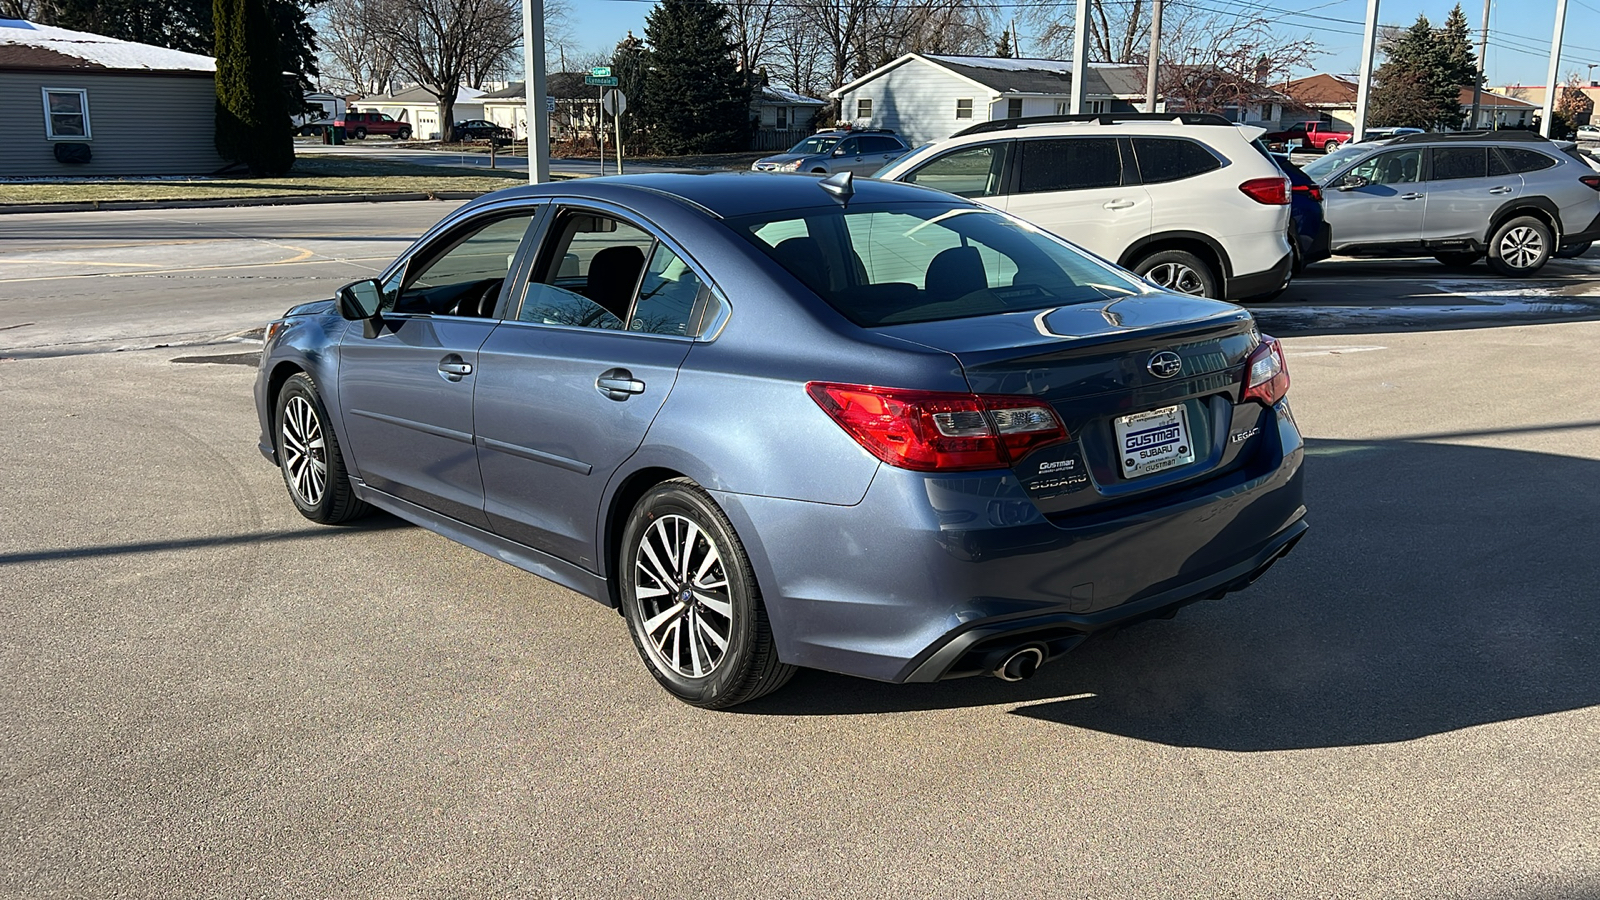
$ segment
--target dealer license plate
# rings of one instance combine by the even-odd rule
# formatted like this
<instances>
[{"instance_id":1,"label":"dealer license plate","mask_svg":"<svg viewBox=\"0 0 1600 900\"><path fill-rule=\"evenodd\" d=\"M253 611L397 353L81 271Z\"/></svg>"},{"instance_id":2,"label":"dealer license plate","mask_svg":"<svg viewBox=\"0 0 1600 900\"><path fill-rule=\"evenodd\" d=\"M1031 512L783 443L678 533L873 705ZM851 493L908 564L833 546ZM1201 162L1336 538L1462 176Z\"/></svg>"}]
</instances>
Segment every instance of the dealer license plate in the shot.
<instances>
[{"instance_id":1,"label":"dealer license plate","mask_svg":"<svg viewBox=\"0 0 1600 900\"><path fill-rule=\"evenodd\" d=\"M1184 405L1180 404L1117 418L1114 422L1122 474L1129 479L1152 474L1191 463L1196 459Z\"/></svg>"}]
</instances>

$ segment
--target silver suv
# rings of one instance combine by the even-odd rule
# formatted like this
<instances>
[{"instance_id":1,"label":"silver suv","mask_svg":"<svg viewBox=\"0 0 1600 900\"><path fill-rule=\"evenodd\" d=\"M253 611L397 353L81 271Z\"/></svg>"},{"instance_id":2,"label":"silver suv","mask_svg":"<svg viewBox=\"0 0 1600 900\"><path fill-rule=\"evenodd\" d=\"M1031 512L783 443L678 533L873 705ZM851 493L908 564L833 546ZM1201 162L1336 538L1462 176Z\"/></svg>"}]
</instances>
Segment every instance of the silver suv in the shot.
<instances>
[{"instance_id":1,"label":"silver suv","mask_svg":"<svg viewBox=\"0 0 1600 900\"><path fill-rule=\"evenodd\" d=\"M820 132L801 141L785 153L760 159L752 165L752 170L768 172L799 172L829 174L847 171L869 176L910 149L892 130L857 130Z\"/></svg>"},{"instance_id":2,"label":"silver suv","mask_svg":"<svg viewBox=\"0 0 1600 900\"><path fill-rule=\"evenodd\" d=\"M1366 257L1430 254L1447 266L1465 268L1488 256L1489 266L1502 275L1517 277L1536 273L1558 249L1600 239L1600 176L1576 155L1529 131L1405 135L1384 141L1349 145L1303 168L1325 188L1325 216L1330 227L1332 252Z\"/></svg>"}]
</instances>

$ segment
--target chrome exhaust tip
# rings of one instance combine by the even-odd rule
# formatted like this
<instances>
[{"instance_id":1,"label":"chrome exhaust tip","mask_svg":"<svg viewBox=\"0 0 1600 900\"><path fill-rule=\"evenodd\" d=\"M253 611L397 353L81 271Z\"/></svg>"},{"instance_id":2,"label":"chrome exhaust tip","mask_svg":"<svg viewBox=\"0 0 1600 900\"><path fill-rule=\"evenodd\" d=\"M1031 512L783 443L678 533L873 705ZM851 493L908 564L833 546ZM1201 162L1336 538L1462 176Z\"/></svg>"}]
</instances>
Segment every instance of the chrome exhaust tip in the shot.
<instances>
[{"instance_id":1,"label":"chrome exhaust tip","mask_svg":"<svg viewBox=\"0 0 1600 900\"><path fill-rule=\"evenodd\" d=\"M1019 682L1032 678L1047 657L1046 647L1038 644L1031 644L1015 649L1005 656L989 671L992 676L1007 682Z\"/></svg>"}]
</instances>

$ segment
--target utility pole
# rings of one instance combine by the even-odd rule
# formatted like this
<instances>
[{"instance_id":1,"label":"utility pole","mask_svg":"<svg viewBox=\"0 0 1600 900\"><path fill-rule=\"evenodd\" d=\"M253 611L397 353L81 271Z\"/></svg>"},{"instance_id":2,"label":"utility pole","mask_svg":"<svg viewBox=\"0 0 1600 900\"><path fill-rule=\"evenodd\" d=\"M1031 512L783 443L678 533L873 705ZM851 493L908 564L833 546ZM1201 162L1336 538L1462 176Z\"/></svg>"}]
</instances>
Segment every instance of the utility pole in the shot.
<instances>
[{"instance_id":1,"label":"utility pole","mask_svg":"<svg viewBox=\"0 0 1600 900\"><path fill-rule=\"evenodd\" d=\"M1486 57L1489 23L1491 8L1491 0L1484 0L1481 34L1478 50L1478 57L1479 65L1477 81L1474 86L1471 116L1468 130L1474 130L1478 128L1482 88L1483 84L1486 79Z\"/></svg>"},{"instance_id":2,"label":"utility pole","mask_svg":"<svg viewBox=\"0 0 1600 900\"><path fill-rule=\"evenodd\" d=\"M1152 114L1157 111L1157 82L1164 0L1153 0L1152 22L1146 85L1146 112Z\"/></svg>"},{"instance_id":3,"label":"utility pole","mask_svg":"<svg viewBox=\"0 0 1600 900\"><path fill-rule=\"evenodd\" d=\"M1556 96L1558 87L1557 82L1561 49L1567 8L1567 0L1557 0L1557 7L1547 79L1546 92L1542 114L1540 133L1546 138L1550 138Z\"/></svg>"},{"instance_id":4,"label":"utility pole","mask_svg":"<svg viewBox=\"0 0 1600 900\"><path fill-rule=\"evenodd\" d=\"M544 19L543 0L523 0L523 46L525 69L525 95L527 126L529 184L549 183L549 117L545 111L546 81L544 53Z\"/></svg>"},{"instance_id":5,"label":"utility pole","mask_svg":"<svg viewBox=\"0 0 1600 900\"><path fill-rule=\"evenodd\" d=\"M1362 52L1362 58L1358 85L1357 108L1353 129L1352 142L1359 142L1363 138L1367 116L1376 45L1379 7L1379 0L1368 0L1368 5Z\"/></svg>"},{"instance_id":6,"label":"utility pole","mask_svg":"<svg viewBox=\"0 0 1600 900\"><path fill-rule=\"evenodd\" d=\"M1069 112L1074 116L1082 113L1086 85L1087 55L1088 8L1090 0L1075 0L1075 22L1073 62Z\"/></svg>"}]
</instances>

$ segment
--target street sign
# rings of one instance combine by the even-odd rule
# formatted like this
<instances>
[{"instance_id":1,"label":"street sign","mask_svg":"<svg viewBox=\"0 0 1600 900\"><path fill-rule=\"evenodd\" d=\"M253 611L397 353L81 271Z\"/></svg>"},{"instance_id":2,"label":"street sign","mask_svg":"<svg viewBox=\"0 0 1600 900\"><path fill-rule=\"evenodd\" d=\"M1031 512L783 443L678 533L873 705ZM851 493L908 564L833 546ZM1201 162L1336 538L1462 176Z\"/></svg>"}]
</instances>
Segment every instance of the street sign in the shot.
<instances>
[{"instance_id":1,"label":"street sign","mask_svg":"<svg viewBox=\"0 0 1600 900\"><path fill-rule=\"evenodd\" d=\"M556 98L553 96L547 95L545 99L545 109L547 113L554 113L556 109Z\"/></svg>"},{"instance_id":2,"label":"street sign","mask_svg":"<svg viewBox=\"0 0 1600 900\"><path fill-rule=\"evenodd\" d=\"M608 76L595 76L591 75L584 78L585 84L589 85L608 86L616 86L619 82L618 77Z\"/></svg>"},{"instance_id":3,"label":"street sign","mask_svg":"<svg viewBox=\"0 0 1600 900\"><path fill-rule=\"evenodd\" d=\"M624 113L627 107L627 96L619 89L611 89L604 92L602 98L602 108L607 115L618 116Z\"/></svg>"},{"instance_id":4,"label":"street sign","mask_svg":"<svg viewBox=\"0 0 1600 900\"><path fill-rule=\"evenodd\" d=\"M596 77L608 77L612 76L612 68L609 66L596 66L591 69L590 75Z\"/></svg>"}]
</instances>

